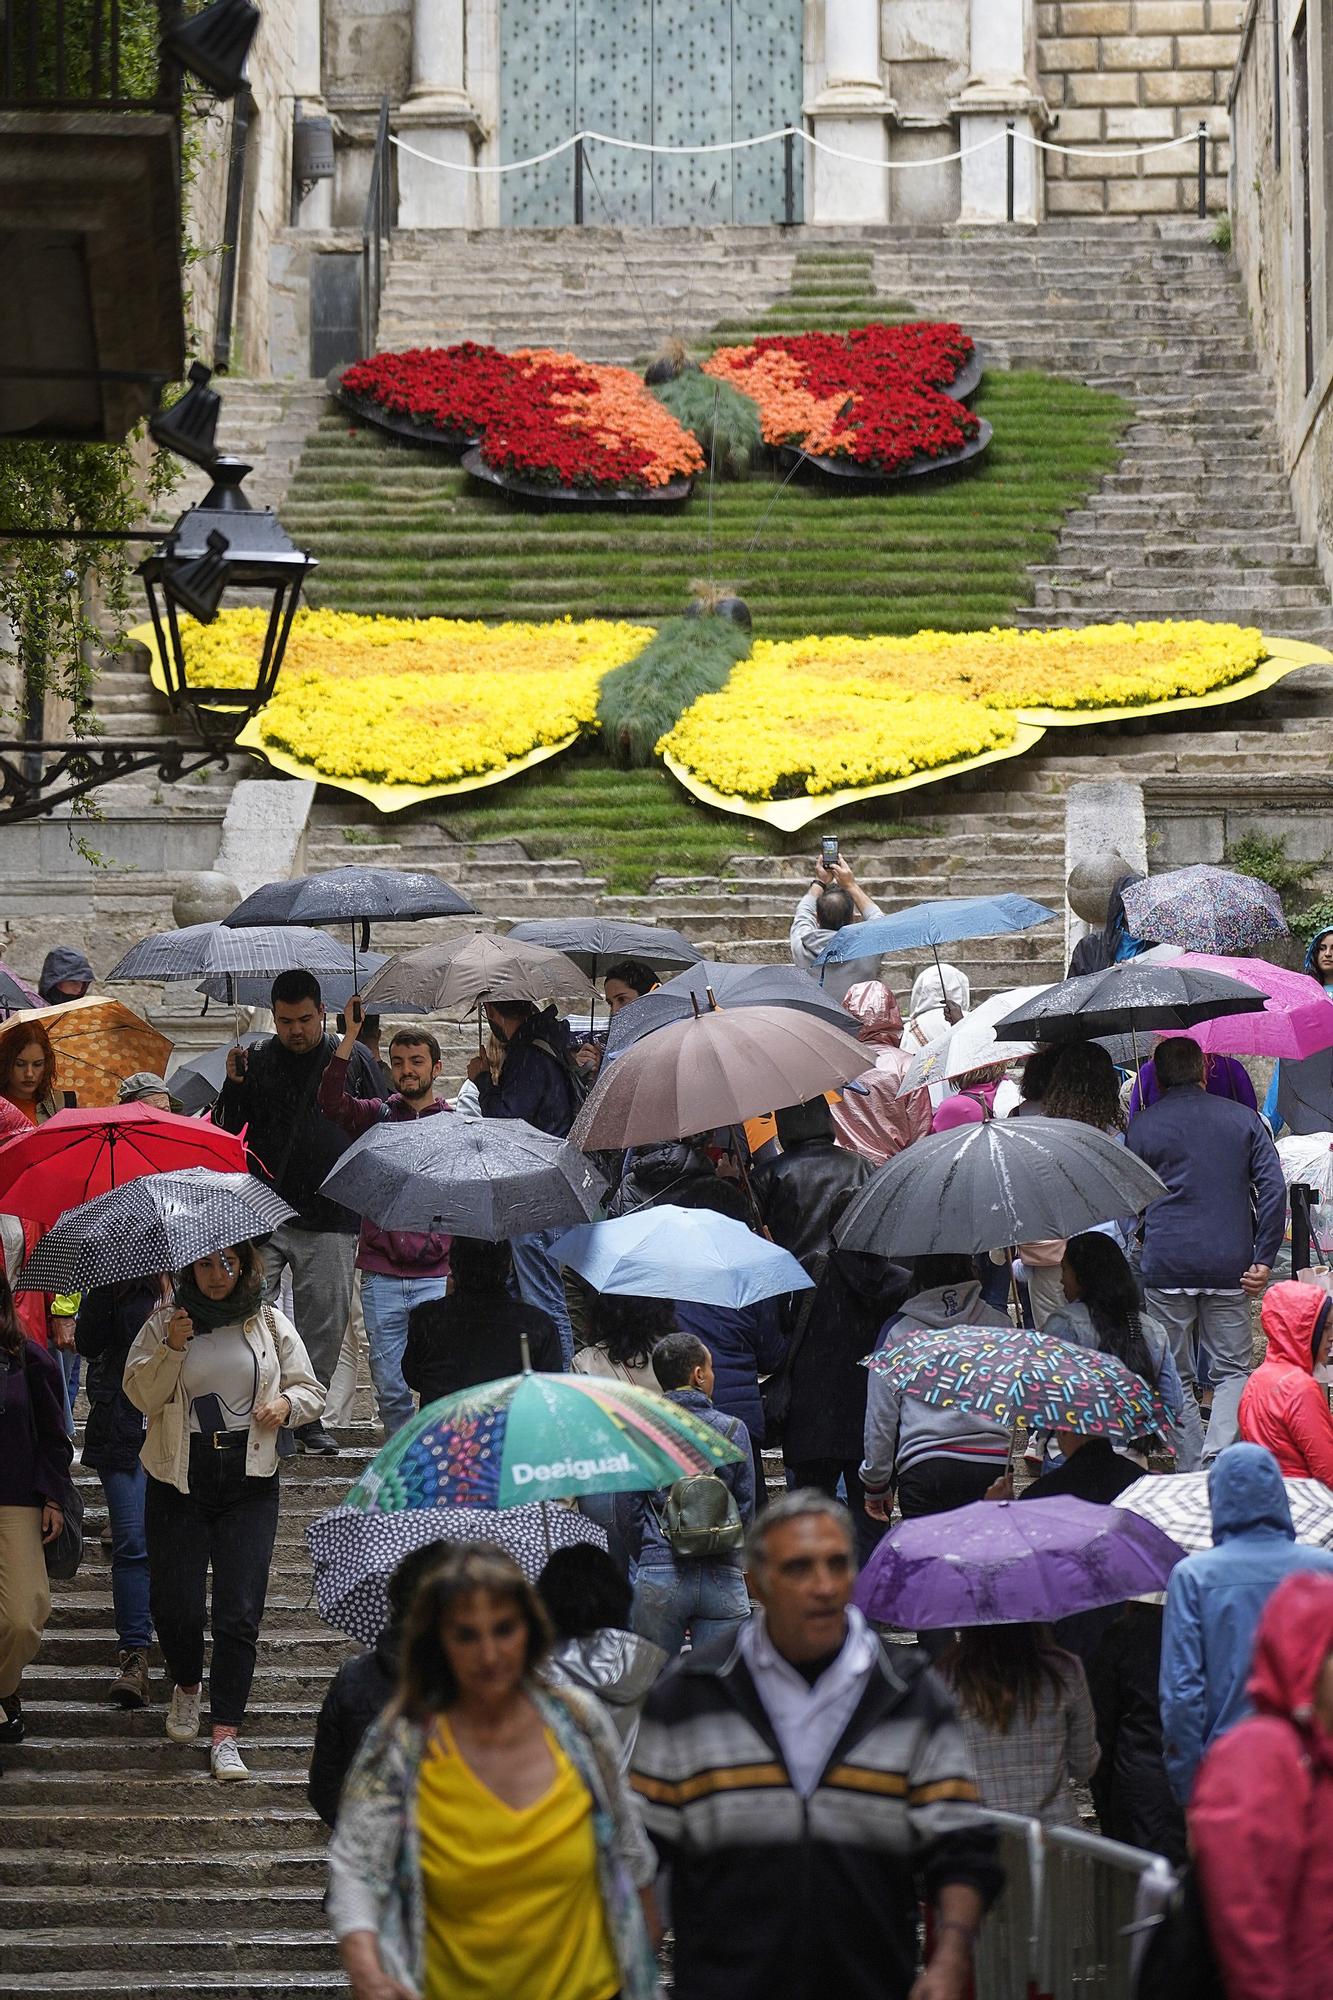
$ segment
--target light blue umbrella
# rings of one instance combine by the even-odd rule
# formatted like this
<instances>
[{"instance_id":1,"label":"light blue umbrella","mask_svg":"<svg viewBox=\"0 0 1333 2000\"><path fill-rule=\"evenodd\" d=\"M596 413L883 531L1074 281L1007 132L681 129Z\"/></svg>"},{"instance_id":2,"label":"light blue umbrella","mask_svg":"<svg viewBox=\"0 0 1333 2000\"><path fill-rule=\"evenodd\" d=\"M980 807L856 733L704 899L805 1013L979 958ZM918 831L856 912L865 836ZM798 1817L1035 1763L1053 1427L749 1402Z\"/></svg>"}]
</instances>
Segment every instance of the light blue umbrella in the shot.
<instances>
[{"instance_id":1,"label":"light blue umbrella","mask_svg":"<svg viewBox=\"0 0 1333 2000\"><path fill-rule=\"evenodd\" d=\"M849 924L839 931L818 957L819 967L887 952L894 952L929 946L934 950L942 944L1021 931L1053 919L1057 913L1033 900L1015 893L992 897L943 899L917 904L894 914Z\"/></svg>"},{"instance_id":2,"label":"light blue umbrella","mask_svg":"<svg viewBox=\"0 0 1333 2000\"><path fill-rule=\"evenodd\" d=\"M557 1261L574 1269L598 1292L675 1300L737 1308L813 1285L799 1262L786 1251L755 1234L740 1221L710 1210L663 1205L640 1209L631 1215L572 1228L555 1241L551 1251Z\"/></svg>"}]
</instances>

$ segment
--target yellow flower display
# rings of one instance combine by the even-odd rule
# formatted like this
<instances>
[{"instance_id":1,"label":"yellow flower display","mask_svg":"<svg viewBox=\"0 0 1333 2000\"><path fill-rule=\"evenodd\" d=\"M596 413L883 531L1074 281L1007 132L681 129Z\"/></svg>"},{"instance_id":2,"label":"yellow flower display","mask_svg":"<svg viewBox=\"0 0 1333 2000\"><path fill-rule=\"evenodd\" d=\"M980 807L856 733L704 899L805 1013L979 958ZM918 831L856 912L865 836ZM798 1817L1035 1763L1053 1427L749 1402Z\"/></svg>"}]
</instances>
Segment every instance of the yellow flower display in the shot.
<instances>
[{"instance_id":1,"label":"yellow flower display","mask_svg":"<svg viewBox=\"0 0 1333 2000\"><path fill-rule=\"evenodd\" d=\"M256 747L275 749L322 780L437 789L492 775L546 747L560 745L594 724L599 685L606 671L635 656L653 635L653 628L611 621L488 624L439 618L405 619L306 609L296 615L276 694L246 734ZM198 686L236 686L252 674L266 614L248 609L222 613L210 627L181 621L188 678Z\"/></svg>"},{"instance_id":2,"label":"yellow flower display","mask_svg":"<svg viewBox=\"0 0 1333 2000\"><path fill-rule=\"evenodd\" d=\"M1096 719L1096 715L1201 697L1247 678L1270 653L1264 635L1252 628L1195 621L1156 621L1054 630L993 629L963 635L925 631L903 638L812 637L785 643L758 642L721 692L698 698L657 746L680 770L719 794L755 801L822 795L883 785L1003 750L1015 741L1020 724Z\"/></svg>"}]
</instances>

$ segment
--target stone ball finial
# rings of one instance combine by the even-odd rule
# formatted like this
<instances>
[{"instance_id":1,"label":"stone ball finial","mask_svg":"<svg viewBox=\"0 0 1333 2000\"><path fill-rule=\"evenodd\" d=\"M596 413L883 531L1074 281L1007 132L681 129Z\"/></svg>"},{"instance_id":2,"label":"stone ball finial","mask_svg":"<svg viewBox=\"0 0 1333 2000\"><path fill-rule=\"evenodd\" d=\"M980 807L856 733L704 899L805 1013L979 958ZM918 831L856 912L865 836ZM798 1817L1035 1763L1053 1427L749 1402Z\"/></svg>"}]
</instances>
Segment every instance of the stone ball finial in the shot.
<instances>
[{"instance_id":1,"label":"stone ball finial","mask_svg":"<svg viewBox=\"0 0 1333 2000\"><path fill-rule=\"evenodd\" d=\"M1069 905L1076 915L1086 923L1098 927L1105 923L1111 893L1117 880L1125 875L1140 873L1113 850L1095 859L1078 863L1069 873L1066 883L1066 894Z\"/></svg>"},{"instance_id":2,"label":"stone ball finial","mask_svg":"<svg viewBox=\"0 0 1333 2000\"><path fill-rule=\"evenodd\" d=\"M172 911L177 927L183 928L202 923L219 922L238 906L242 898L238 886L226 876L216 871L207 870L194 872L185 877L173 896Z\"/></svg>"}]
</instances>

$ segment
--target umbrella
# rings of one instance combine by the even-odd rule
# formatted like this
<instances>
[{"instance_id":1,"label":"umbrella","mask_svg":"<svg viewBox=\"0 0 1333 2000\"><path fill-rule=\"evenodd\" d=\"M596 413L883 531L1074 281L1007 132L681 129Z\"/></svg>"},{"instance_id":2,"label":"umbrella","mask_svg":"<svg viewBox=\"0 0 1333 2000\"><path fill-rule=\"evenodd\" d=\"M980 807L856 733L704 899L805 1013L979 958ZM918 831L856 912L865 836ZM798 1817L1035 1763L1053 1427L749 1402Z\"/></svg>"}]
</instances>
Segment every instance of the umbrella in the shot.
<instances>
[{"instance_id":1,"label":"umbrella","mask_svg":"<svg viewBox=\"0 0 1333 2000\"><path fill-rule=\"evenodd\" d=\"M744 1453L691 1412L655 1392L603 1378L527 1372L465 1389L425 1407L393 1436L345 1497L347 1507L388 1514L419 1507L481 1506L504 1509L543 1498L663 1488L685 1476L713 1471L718 1464L740 1461Z\"/></svg>"},{"instance_id":2,"label":"umbrella","mask_svg":"<svg viewBox=\"0 0 1333 2000\"><path fill-rule=\"evenodd\" d=\"M41 1022L56 1052L60 1088L74 1091L83 1107L114 1106L120 1081L139 1070L162 1074L173 1050L171 1041L119 1001L92 995L55 1007L24 1010L12 1015L10 1023Z\"/></svg>"},{"instance_id":3,"label":"umbrella","mask_svg":"<svg viewBox=\"0 0 1333 2000\"><path fill-rule=\"evenodd\" d=\"M67 1210L140 1176L200 1166L244 1175L248 1163L243 1139L211 1124L135 1104L93 1110L80 1108L58 1112L32 1132L15 1137L0 1150L0 1211L27 1217L49 1228Z\"/></svg>"},{"instance_id":4,"label":"umbrella","mask_svg":"<svg viewBox=\"0 0 1333 2000\"><path fill-rule=\"evenodd\" d=\"M0 1008L6 1016L16 1010L36 1009L42 1005L41 997L36 990L11 971L7 966L0 962Z\"/></svg>"},{"instance_id":5,"label":"umbrella","mask_svg":"<svg viewBox=\"0 0 1333 2000\"><path fill-rule=\"evenodd\" d=\"M258 1004L268 1005L272 977L286 970L305 969L318 976L351 971L351 954L346 945L322 931L299 927L255 929L239 934L218 923L205 923L153 934L132 947L107 976L108 982L167 981L204 978L212 996L233 1001L232 983L242 977L264 981Z\"/></svg>"},{"instance_id":6,"label":"umbrella","mask_svg":"<svg viewBox=\"0 0 1333 2000\"><path fill-rule=\"evenodd\" d=\"M1265 996L1253 986L1222 975L1133 958L1056 984L996 1022L997 1036L1046 1042L1092 1039L1166 1028L1188 1029L1199 1022L1224 1015L1259 1012Z\"/></svg>"},{"instance_id":7,"label":"umbrella","mask_svg":"<svg viewBox=\"0 0 1333 2000\"><path fill-rule=\"evenodd\" d=\"M181 1270L196 1259L273 1231L297 1211L252 1175L197 1167L137 1177L65 1212L25 1263L16 1289L34 1291L83 1291L128 1279Z\"/></svg>"},{"instance_id":8,"label":"umbrella","mask_svg":"<svg viewBox=\"0 0 1333 2000\"><path fill-rule=\"evenodd\" d=\"M604 1055L609 1061L627 1048L663 1027L692 1019L695 1012L694 1003L688 997L659 989L628 1003L612 1015L607 1029Z\"/></svg>"},{"instance_id":9,"label":"umbrella","mask_svg":"<svg viewBox=\"0 0 1333 2000\"><path fill-rule=\"evenodd\" d=\"M749 1006L786 1007L809 1013L855 1037L861 1025L839 1001L822 991L806 971L793 966L702 961L667 981L661 994L705 1003L710 990L717 1008Z\"/></svg>"},{"instance_id":10,"label":"umbrella","mask_svg":"<svg viewBox=\"0 0 1333 2000\"><path fill-rule=\"evenodd\" d=\"M1162 1588L1183 1552L1164 1532L1139 1516L1066 1496L1020 1502L984 1500L943 1513L903 1521L882 1538L857 1581L856 1602L871 1621L917 1630L1024 1622L1049 1622Z\"/></svg>"},{"instance_id":11,"label":"umbrella","mask_svg":"<svg viewBox=\"0 0 1333 2000\"><path fill-rule=\"evenodd\" d=\"M294 879L266 884L243 900L224 921L227 928L244 929L260 926L348 924L350 935L354 991L359 985L357 925L361 952L368 949L372 921L413 921L434 917L475 914L477 906L451 885L431 873L347 865Z\"/></svg>"},{"instance_id":12,"label":"umbrella","mask_svg":"<svg viewBox=\"0 0 1333 2000\"><path fill-rule=\"evenodd\" d=\"M388 1582L401 1560L413 1550L439 1544L441 1549L478 1543L505 1551L535 1585L552 1550L584 1544L607 1549L606 1532L582 1514L568 1507L532 1504L501 1511L486 1508L440 1507L391 1513L366 1513L344 1505L330 1510L306 1526L306 1537L313 1563L316 1598L322 1620L368 1647L375 1645L389 1621Z\"/></svg>"},{"instance_id":13,"label":"umbrella","mask_svg":"<svg viewBox=\"0 0 1333 2000\"><path fill-rule=\"evenodd\" d=\"M1123 903L1127 927L1134 936L1192 951L1229 954L1250 950L1289 935L1277 891L1254 877L1199 864L1140 879L1123 889Z\"/></svg>"},{"instance_id":14,"label":"umbrella","mask_svg":"<svg viewBox=\"0 0 1333 2000\"><path fill-rule=\"evenodd\" d=\"M1169 1441L1170 1419L1157 1391L1113 1356L1010 1327L959 1326L952 1329L895 1333L892 1345L870 1356L866 1365L874 1372L891 1375L903 1392L939 1408L955 1408L1009 1429L1023 1421L1029 1430L1064 1431L1128 1442L1151 1433Z\"/></svg>"},{"instance_id":15,"label":"umbrella","mask_svg":"<svg viewBox=\"0 0 1333 2000\"><path fill-rule=\"evenodd\" d=\"M923 1046L914 1057L899 1086L900 1094L935 1082L962 1077L978 1069L1015 1061L1031 1053L1034 1045L1030 1040L996 1040L995 1023L1047 990L1043 984L995 994Z\"/></svg>"},{"instance_id":16,"label":"umbrella","mask_svg":"<svg viewBox=\"0 0 1333 2000\"><path fill-rule=\"evenodd\" d=\"M1053 919L1057 913L1031 899L1013 893L993 897L941 899L918 904L886 916L845 925L822 951L817 961L821 969L827 965L887 952L899 952L929 945L939 968L939 944L1002 935L1027 929Z\"/></svg>"},{"instance_id":17,"label":"umbrella","mask_svg":"<svg viewBox=\"0 0 1333 2000\"><path fill-rule=\"evenodd\" d=\"M1206 1472L1142 1476L1116 1496L1112 1504L1154 1524L1190 1555L1213 1547L1213 1529ZM1283 1481L1298 1543L1333 1549L1333 1493L1318 1479L1289 1477Z\"/></svg>"},{"instance_id":18,"label":"umbrella","mask_svg":"<svg viewBox=\"0 0 1333 2000\"><path fill-rule=\"evenodd\" d=\"M596 982L603 960L636 958L659 970L694 965L700 954L679 931L653 925L599 917L572 917L522 921L510 927L508 937L563 952Z\"/></svg>"},{"instance_id":19,"label":"umbrella","mask_svg":"<svg viewBox=\"0 0 1333 2000\"><path fill-rule=\"evenodd\" d=\"M784 1006L705 1010L696 1017L664 1028L619 1054L600 1074L571 1130L571 1139L586 1150L632 1146L685 1137L804 1102L865 1073L867 1057L862 1043L808 1015Z\"/></svg>"},{"instance_id":20,"label":"umbrella","mask_svg":"<svg viewBox=\"0 0 1333 2000\"><path fill-rule=\"evenodd\" d=\"M686 1209L664 1204L569 1230L550 1247L555 1260L574 1269L599 1293L661 1298L736 1308L812 1286L812 1281L794 1256L751 1231L739 1220L705 1209Z\"/></svg>"},{"instance_id":21,"label":"umbrella","mask_svg":"<svg viewBox=\"0 0 1333 2000\"><path fill-rule=\"evenodd\" d=\"M852 1200L834 1234L840 1247L896 1256L985 1251L1018 1242L1068 1237L1107 1221L1137 1214L1168 1190L1156 1174L1125 1147L1079 1121L1032 1118L987 1121L924 1137L879 1168Z\"/></svg>"},{"instance_id":22,"label":"umbrella","mask_svg":"<svg viewBox=\"0 0 1333 2000\"><path fill-rule=\"evenodd\" d=\"M583 1154L566 1140L546 1134L519 1118L485 1119L441 1113L415 1121L375 1126L347 1149L323 1184L322 1192L385 1229L449 1233L498 1241L515 1235L587 1221L596 1211L607 1184Z\"/></svg>"},{"instance_id":23,"label":"umbrella","mask_svg":"<svg viewBox=\"0 0 1333 2000\"><path fill-rule=\"evenodd\" d=\"M488 1000L518 999L540 1004L569 995L585 995L594 991L587 976L563 953L539 946L479 932L396 955L369 984L363 996L367 1011L386 1011L401 1005L416 1005L428 1012L453 1007L465 1012Z\"/></svg>"},{"instance_id":24,"label":"umbrella","mask_svg":"<svg viewBox=\"0 0 1333 2000\"><path fill-rule=\"evenodd\" d=\"M354 992L388 962L388 954L369 952L359 954L355 968L349 951L340 945L343 969L317 972L323 1004L328 1010L341 1010ZM270 1003L271 980L261 975L214 975L199 982L195 989L209 998L238 1006L267 1007ZM265 934L258 931L232 934L239 938ZM314 933L329 944L336 942L323 933ZM294 926L287 936L305 935ZM400 1012L420 1012L414 1008L401 1008Z\"/></svg>"},{"instance_id":25,"label":"umbrella","mask_svg":"<svg viewBox=\"0 0 1333 2000\"><path fill-rule=\"evenodd\" d=\"M1171 961L1180 969L1221 974L1250 985L1266 996L1263 1011L1212 1018L1189 1031L1205 1052L1299 1060L1333 1047L1333 1004L1318 981L1304 972L1293 972L1261 960L1189 953L1182 953Z\"/></svg>"},{"instance_id":26,"label":"umbrella","mask_svg":"<svg viewBox=\"0 0 1333 2000\"><path fill-rule=\"evenodd\" d=\"M233 1047L251 1048L271 1038L266 1033L250 1032L182 1062L172 1071L168 1080L171 1092L186 1113L194 1114L210 1108L220 1094L226 1079L227 1057Z\"/></svg>"}]
</instances>

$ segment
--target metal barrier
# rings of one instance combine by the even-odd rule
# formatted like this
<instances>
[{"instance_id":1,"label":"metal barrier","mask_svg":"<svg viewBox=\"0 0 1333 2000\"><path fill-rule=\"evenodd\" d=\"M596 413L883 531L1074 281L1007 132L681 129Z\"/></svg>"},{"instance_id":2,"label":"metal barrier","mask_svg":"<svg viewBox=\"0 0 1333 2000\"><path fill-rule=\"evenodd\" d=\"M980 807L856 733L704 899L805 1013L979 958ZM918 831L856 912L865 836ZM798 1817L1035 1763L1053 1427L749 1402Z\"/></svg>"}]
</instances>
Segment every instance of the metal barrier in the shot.
<instances>
[{"instance_id":1,"label":"metal barrier","mask_svg":"<svg viewBox=\"0 0 1333 2000\"><path fill-rule=\"evenodd\" d=\"M381 99L362 229L360 320L361 353L366 356L373 353L377 337L385 259L392 232L394 213L389 123L389 102L386 94Z\"/></svg>"},{"instance_id":2,"label":"metal barrier","mask_svg":"<svg viewBox=\"0 0 1333 2000\"><path fill-rule=\"evenodd\" d=\"M983 1812L979 1817L996 1832L1006 1885L983 1923L975 1952L974 2000L1083 2000L1098 1994L1109 2000L1130 2000L1146 1927L1167 1904L1176 1876L1164 1858L1073 1828L1044 1828L1038 1821L1010 1814Z\"/></svg>"}]
</instances>

